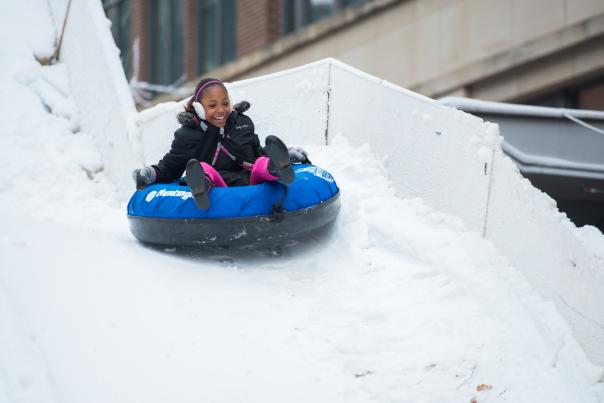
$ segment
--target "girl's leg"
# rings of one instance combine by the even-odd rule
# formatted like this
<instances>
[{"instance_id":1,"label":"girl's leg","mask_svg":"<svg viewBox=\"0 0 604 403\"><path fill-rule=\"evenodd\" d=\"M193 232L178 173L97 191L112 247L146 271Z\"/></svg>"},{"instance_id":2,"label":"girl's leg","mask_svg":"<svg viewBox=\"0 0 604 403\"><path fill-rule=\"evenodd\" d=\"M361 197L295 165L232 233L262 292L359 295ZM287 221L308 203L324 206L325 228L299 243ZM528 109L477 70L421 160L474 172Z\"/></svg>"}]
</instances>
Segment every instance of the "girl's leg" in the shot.
<instances>
[{"instance_id":1,"label":"girl's leg","mask_svg":"<svg viewBox=\"0 0 604 403\"><path fill-rule=\"evenodd\" d=\"M195 204L198 209L206 210L210 208L209 187L207 176L198 160L192 159L186 163L186 182L191 191Z\"/></svg>"},{"instance_id":2,"label":"girl's leg","mask_svg":"<svg viewBox=\"0 0 604 403\"><path fill-rule=\"evenodd\" d=\"M206 176L210 183L209 188L214 187L227 187L227 185L222 177L210 164L201 161L200 165L201 165Z\"/></svg>"},{"instance_id":3,"label":"girl's leg","mask_svg":"<svg viewBox=\"0 0 604 403\"><path fill-rule=\"evenodd\" d=\"M268 157L259 157L254 163L251 171L250 180L250 184L255 185L267 181L278 181L279 178L269 173L268 169L268 165L270 160Z\"/></svg>"}]
</instances>

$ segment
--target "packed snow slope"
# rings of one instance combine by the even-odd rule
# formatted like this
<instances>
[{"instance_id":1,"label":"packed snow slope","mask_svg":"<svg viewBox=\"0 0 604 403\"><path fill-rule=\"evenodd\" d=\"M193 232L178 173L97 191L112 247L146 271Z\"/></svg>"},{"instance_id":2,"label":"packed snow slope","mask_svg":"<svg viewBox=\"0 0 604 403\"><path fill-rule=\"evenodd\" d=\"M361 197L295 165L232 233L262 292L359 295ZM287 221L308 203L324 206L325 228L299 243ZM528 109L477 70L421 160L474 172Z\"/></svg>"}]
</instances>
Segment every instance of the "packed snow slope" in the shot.
<instances>
[{"instance_id":1,"label":"packed snow slope","mask_svg":"<svg viewBox=\"0 0 604 403\"><path fill-rule=\"evenodd\" d=\"M255 251L152 249L137 243L129 233L125 216L126 193L119 192L106 175L107 168L90 135L80 129L81 110L74 101L66 77L66 65L41 66L34 56L50 55L55 33L42 0L0 5L0 39L4 45L0 61L0 147L4 152L0 164L0 333L0 402L194 402L271 401L306 402L457 402L475 399L479 402L597 402L603 400L602 368L591 365L553 304L544 302L519 272L480 234L467 229L460 220L427 207L421 199L406 199L397 194L380 162L368 147L351 147L344 132L328 146L306 145L314 162L333 173L342 191L342 211L334 226L304 242L287 245L281 252ZM39 28L34 32L21 22L25 20Z\"/></svg>"}]
</instances>

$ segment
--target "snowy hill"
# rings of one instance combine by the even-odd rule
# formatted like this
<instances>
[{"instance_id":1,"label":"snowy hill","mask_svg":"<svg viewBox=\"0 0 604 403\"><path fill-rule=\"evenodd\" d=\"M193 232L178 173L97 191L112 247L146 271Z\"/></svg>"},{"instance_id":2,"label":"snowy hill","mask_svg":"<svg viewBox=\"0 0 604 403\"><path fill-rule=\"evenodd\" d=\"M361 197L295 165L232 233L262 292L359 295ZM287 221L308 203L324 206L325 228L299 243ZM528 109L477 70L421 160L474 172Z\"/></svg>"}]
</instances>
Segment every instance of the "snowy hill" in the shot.
<instances>
[{"instance_id":1,"label":"snowy hill","mask_svg":"<svg viewBox=\"0 0 604 403\"><path fill-rule=\"evenodd\" d=\"M466 217L451 199L441 205L420 193L440 184L423 184L409 166L384 158L385 151L358 142L358 133L332 126L328 145L316 140L326 134L318 122L325 121L316 96L325 97L316 77L292 81L297 92L296 109L272 109L253 85L263 86L266 81L232 87L234 95L252 100L260 133L277 130L308 149L314 162L332 172L342 190L342 211L333 228L304 242L290 245L281 252L157 250L138 244L128 231L124 208L130 192L118 176L129 178L129 171L169 144L170 131L163 131L157 110L138 118L145 136L141 138L127 119L128 105L118 109L123 133L103 133L101 119L90 118L90 105L82 105L83 99L94 99L83 79L75 94L72 78L77 51L55 66L41 66L34 57L49 56L57 30L46 1L31 0L17 4L0 4L0 37L5 45L0 61L0 145L5 152L0 162L0 219L4 227L0 240L0 402L151 402L248 401L339 402L432 401L597 402L604 399L603 368L591 364L556 305L540 295L526 277L483 233L480 220ZM496 137L477 138L466 150L450 137L433 151L455 150L477 156L465 164L480 167L485 158L480 148ZM418 125L406 127L409 138L420 149L434 140L415 138L442 117L419 110L410 118ZM82 1L74 12L82 26L103 27L100 4ZM417 194L404 193L392 173L395 166L406 170L403 179L416 184ZM126 80L90 65L83 75L114 83ZM466 209L482 197L454 193L452 199L466 200ZM289 126L265 116L276 111L288 116ZM306 107L316 108L316 120L299 117ZM16 20L33 19L39 28L35 33ZM359 110L339 108L330 112L350 117ZM98 97L96 113L105 111L106 98ZM60 2L55 2L54 21L60 20ZM456 185L466 187L472 180L460 177Z\"/></svg>"}]
</instances>

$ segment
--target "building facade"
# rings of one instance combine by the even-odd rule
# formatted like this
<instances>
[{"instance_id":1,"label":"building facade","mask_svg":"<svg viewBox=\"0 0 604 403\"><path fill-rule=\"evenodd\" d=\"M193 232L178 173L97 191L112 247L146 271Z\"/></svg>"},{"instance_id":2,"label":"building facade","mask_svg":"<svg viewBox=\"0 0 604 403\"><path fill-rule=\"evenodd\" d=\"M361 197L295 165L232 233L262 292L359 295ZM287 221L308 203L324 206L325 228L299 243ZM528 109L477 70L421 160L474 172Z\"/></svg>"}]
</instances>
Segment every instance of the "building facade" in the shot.
<instances>
[{"instance_id":1,"label":"building facade","mask_svg":"<svg viewBox=\"0 0 604 403\"><path fill-rule=\"evenodd\" d=\"M328 57L332 57L401 86L434 98L450 95L458 95L487 100L518 102L549 106L604 110L604 0L231 0L104 0L103 5L112 23L112 30L127 74L141 82L188 90L203 76L212 76L231 81L269 73ZM175 96L155 91L156 99L165 100Z\"/></svg>"}]
</instances>

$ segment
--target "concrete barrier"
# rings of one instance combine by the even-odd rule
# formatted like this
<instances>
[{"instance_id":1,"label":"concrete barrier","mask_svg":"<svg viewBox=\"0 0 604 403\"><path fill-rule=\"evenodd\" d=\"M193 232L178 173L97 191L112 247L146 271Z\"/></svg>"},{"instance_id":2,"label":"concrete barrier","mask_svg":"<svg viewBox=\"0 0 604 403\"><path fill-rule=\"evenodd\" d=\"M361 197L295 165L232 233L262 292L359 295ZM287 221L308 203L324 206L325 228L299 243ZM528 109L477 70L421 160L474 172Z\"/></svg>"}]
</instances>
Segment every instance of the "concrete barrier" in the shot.
<instances>
[{"instance_id":1,"label":"concrete barrier","mask_svg":"<svg viewBox=\"0 0 604 403\"><path fill-rule=\"evenodd\" d=\"M604 238L598 230L592 227L577 228L564 214L559 212L553 199L530 184L530 182L519 174L517 166L498 148L495 153L490 202L488 208L486 237L495 244L517 269L523 273L535 289L545 298L554 302L558 309L568 322L591 360L598 365L604 365Z\"/></svg>"},{"instance_id":2,"label":"concrete barrier","mask_svg":"<svg viewBox=\"0 0 604 403\"><path fill-rule=\"evenodd\" d=\"M341 132L354 144L368 143L375 154L383 158L387 172L403 197L421 197L426 203L439 210L462 218L468 227L481 232L484 225L493 146L496 136L482 120L439 105L432 100L361 72L339 62L331 61L331 84L329 130L330 136Z\"/></svg>"}]
</instances>

